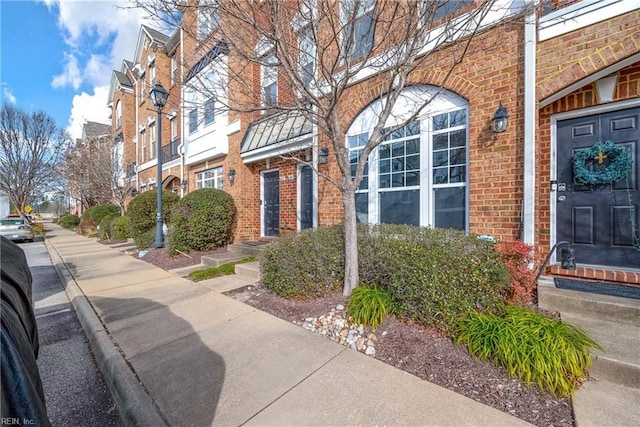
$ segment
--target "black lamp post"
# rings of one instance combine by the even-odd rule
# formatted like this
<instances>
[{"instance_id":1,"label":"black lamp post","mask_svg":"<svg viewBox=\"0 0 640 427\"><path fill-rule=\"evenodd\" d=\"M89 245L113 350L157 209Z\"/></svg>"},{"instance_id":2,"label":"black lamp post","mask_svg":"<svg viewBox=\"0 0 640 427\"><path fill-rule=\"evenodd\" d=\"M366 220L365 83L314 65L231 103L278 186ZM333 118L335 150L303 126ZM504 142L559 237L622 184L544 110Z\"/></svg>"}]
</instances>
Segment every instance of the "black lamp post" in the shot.
<instances>
[{"instance_id":1,"label":"black lamp post","mask_svg":"<svg viewBox=\"0 0 640 427\"><path fill-rule=\"evenodd\" d=\"M162 114L162 110L166 104L169 94L163 86L159 83L155 83L150 92L150 97L157 111L157 135L158 139L157 150L157 180L156 184L157 194L157 208L156 221L157 225L155 241L153 245L154 248L160 248L164 247L163 218L162 193L162 169L163 161L162 156L163 152L162 147L162 130L161 126Z\"/></svg>"}]
</instances>

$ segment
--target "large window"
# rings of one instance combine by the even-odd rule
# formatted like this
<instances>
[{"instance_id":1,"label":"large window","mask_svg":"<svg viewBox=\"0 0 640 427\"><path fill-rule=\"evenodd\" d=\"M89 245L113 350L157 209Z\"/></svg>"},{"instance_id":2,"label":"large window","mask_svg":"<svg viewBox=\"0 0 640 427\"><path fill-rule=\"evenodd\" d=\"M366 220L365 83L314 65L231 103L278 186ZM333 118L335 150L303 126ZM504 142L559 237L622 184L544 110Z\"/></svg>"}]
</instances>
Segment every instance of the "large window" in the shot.
<instances>
[{"instance_id":1,"label":"large window","mask_svg":"<svg viewBox=\"0 0 640 427\"><path fill-rule=\"evenodd\" d=\"M342 7L342 17L344 24L344 34L343 45L350 60L356 60L370 53L373 47L374 37L374 29L375 25L374 18L375 0L345 0L341 3Z\"/></svg>"},{"instance_id":2,"label":"large window","mask_svg":"<svg viewBox=\"0 0 640 427\"><path fill-rule=\"evenodd\" d=\"M223 189L223 171L222 167L217 167L196 174L196 189L206 188L210 188Z\"/></svg>"},{"instance_id":3,"label":"large window","mask_svg":"<svg viewBox=\"0 0 640 427\"><path fill-rule=\"evenodd\" d=\"M212 32L218 28L220 16L218 6L216 1L212 1L208 5L199 7L198 12L198 38L201 40L205 38Z\"/></svg>"},{"instance_id":4,"label":"large window","mask_svg":"<svg viewBox=\"0 0 640 427\"><path fill-rule=\"evenodd\" d=\"M306 87L309 87L315 75L315 46L313 30L312 28L308 28L299 34L298 42L299 46L299 66L300 72L303 82Z\"/></svg>"},{"instance_id":5,"label":"large window","mask_svg":"<svg viewBox=\"0 0 640 427\"><path fill-rule=\"evenodd\" d=\"M265 57L265 64L262 65L261 76L262 95L263 105L268 107L277 105L278 95L278 88L277 84L278 76L277 60L275 53L272 52Z\"/></svg>"},{"instance_id":6,"label":"large window","mask_svg":"<svg viewBox=\"0 0 640 427\"><path fill-rule=\"evenodd\" d=\"M391 126L385 129L386 136L380 145L373 151L365 164L363 178L355 196L357 221L361 223L388 223L467 230L467 219L468 146L466 101L453 93L445 93L433 101L434 111L425 111L417 120L398 128ZM350 154L351 170L354 177L358 162L375 124L377 107L372 105L357 117L348 131L346 141ZM407 100L415 99L419 96L428 96L429 89L421 88L407 89ZM397 111L392 112L391 117L409 116L412 112L402 110L411 104L401 100Z\"/></svg>"},{"instance_id":7,"label":"large window","mask_svg":"<svg viewBox=\"0 0 640 427\"><path fill-rule=\"evenodd\" d=\"M188 114L189 124L189 133L197 132L198 128L198 112L197 107L195 107L190 110Z\"/></svg>"},{"instance_id":8,"label":"large window","mask_svg":"<svg viewBox=\"0 0 640 427\"><path fill-rule=\"evenodd\" d=\"M205 126L210 124L214 122L215 118L215 103L214 98L209 98L206 102L205 100L204 109L204 124Z\"/></svg>"},{"instance_id":9,"label":"large window","mask_svg":"<svg viewBox=\"0 0 640 427\"><path fill-rule=\"evenodd\" d=\"M156 124L151 125L149 128L150 152L150 159L152 159L156 157Z\"/></svg>"},{"instance_id":10,"label":"large window","mask_svg":"<svg viewBox=\"0 0 640 427\"><path fill-rule=\"evenodd\" d=\"M147 148L146 133L147 132L143 131L140 133L141 145L141 162L146 162L147 160Z\"/></svg>"}]
</instances>

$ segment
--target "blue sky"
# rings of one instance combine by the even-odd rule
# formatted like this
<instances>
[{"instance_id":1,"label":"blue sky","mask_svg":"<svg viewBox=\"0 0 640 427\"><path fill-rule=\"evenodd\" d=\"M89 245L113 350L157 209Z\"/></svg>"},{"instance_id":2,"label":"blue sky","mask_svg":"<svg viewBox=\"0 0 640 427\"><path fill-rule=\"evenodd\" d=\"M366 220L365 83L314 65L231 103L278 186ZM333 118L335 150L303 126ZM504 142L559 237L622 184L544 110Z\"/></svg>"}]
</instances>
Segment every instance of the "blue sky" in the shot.
<instances>
[{"instance_id":1,"label":"blue sky","mask_svg":"<svg viewBox=\"0 0 640 427\"><path fill-rule=\"evenodd\" d=\"M123 59L133 60L143 14L141 10L121 8L129 4L127 0L1 0L0 5L0 74L2 103L9 103L27 111L42 110L54 118L59 127L67 128L73 138L80 138L82 125L86 121L109 123L109 110L107 106L107 97L113 69L120 70Z\"/></svg>"}]
</instances>

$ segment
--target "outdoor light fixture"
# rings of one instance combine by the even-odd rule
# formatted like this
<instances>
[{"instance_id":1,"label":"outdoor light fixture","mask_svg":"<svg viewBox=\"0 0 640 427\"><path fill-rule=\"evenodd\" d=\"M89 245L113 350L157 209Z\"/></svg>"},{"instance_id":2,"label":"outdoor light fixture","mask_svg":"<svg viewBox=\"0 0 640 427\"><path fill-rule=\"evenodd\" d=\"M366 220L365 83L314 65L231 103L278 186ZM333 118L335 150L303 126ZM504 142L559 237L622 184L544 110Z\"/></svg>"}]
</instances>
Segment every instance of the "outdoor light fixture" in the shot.
<instances>
[{"instance_id":1,"label":"outdoor light fixture","mask_svg":"<svg viewBox=\"0 0 640 427\"><path fill-rule=\"evenodd\" d=\"M563 248L561 251L561 268L568 270L576 270L575 252L571 245L571 243L567 241L558 241L552 248L546 258L544 262L540 268L535 280L536 284L543 272L550 258L558 246L565 244L569 245L568 248Z\"/></svg>"},{"instance_id":2,"label":"outdoor light fixture","mask_svg":"<svg viewBox=\"0 0 640 427\"><path fill-rule=\"evenodd\" d=\"M508 115L506 107L503 106L501 102L492 120L493 132L500 133L506 131L508 124Z\"/></svg>"},{"instance_id":3,"label":"outdoor light fixture","mask_svg":"<svg viewBox=\"0 0 640 427\"><path fill-rule=\"evenodd\" d=\"M182 180L180 185L181 185L182 190L184 191L187 187L188 182L186 180Z\"/></svg>"},{"instance_id":4,"label":"outdoor light fixture","mask_svg":"<svg viewBox=\"0 0 640 427\"><path fill-rule=\"evenodd\" d=\"M327 147L322 147L320 150L318 158L318 163L321 164L326 164L328 160L329 151Z\"/></svg>"},{"instance_id":5,"label":"outdoor light fixture","mask_svg":"<svg viewBox=\"0 0 640 427\"><path fill-rule=\"evenodd\" d=\"M167 102L169 93L166 90L160 83L155 83L149 94L154 106L156 107L157 115L157 135L158 139L157 160L157 178L156 182L157 196L156 232L155 242L152 246L155 248L160 248L164 247L163 218L162 193L162 167L163 163L162 136L162 110Z\"/></svg>"},{"instance_id":6,"label":"outdoor light fixture","mask_svg":"<svg viewBox=\"0 0 640 427\"><path fill-rule=\"evenodd\" d=\"M233 168L231 168L228 172L228 179L230 184L233 184L235 180L236 172L237 171Z\"/></svg>"}]
</instances>

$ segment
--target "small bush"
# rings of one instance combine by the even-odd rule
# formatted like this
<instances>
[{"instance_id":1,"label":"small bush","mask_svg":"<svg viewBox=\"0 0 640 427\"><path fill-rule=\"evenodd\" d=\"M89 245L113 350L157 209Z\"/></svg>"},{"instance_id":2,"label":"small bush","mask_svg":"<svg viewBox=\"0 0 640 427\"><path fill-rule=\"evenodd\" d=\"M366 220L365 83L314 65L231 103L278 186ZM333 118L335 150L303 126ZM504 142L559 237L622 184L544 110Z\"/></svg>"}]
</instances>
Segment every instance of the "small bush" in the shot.
<instances>
[{"instance_id":1,"label":"small bush","mask_svg":"<svg viewBox=\"0 0 640 427\"><path fill-rule=\"evenodd\" d=\"M374 329L378 327L385 319L387 315L395 312L393 298L385 291L374 286L372 287L362 284L354 289L349 299L347 306L347 314L351 316L355 322L366 326L370 326Z\"/></svg>"},{"instance_id":2,"label":"small bush","mask_svg":"<svg viewBox=\"0 0 640 427\"><path fill-rule=\"evenodd\" d=\"M69 214L65 214L60 216L58 220L59 225L60 225L65 228L70 229L76 229L80 222L80 218L78 216Z\"/></svg>"},{"instance_id":3,"label":"small bush","mask_svg":"<svg viewBox=\"0 0 640 427\"><path fill-rule=\"evenodd\" d=\"M567 397L571 395L586 375L591 363L589 348L602 348L582 330L575 326L542 316L522 307L516 306L507 306L499 312L486 311L482 313L470 311L461 321L456 332L456 344L466 343L469 352L483 360L492 360L496 365L504 368L510 376L520 378L526 385L537 384L541 390L546 390L556 397Z\"/></svg>"},{"instance_id":4,"label":"small bush","mask_svg":"<svg viewBox=\"0 0 640 427\"><path fill-rule=\"evenodd\" d=\"M82 215L81 220L83 221L89 218L93 219L95 224L101 224L103 218L108 217L113 217L120 216L121 211L117 205L111 204L105 204L89 207Z\"/></svg>"},{"instance_id":5,"label":"small bush","mask_svg":"<svg viewBox=\"0 0 640 427\"><path fill-rule=\"evenodd\" d=\"M113 232L111 227L112 221L121 216L117 215L108 215L103 217L99 224L98 228L100 239L107 240L114 239Z\"/></svg>"},{"instance_id":6,"label":"small bush","mask_svg":"<svg viewBox=\"0 0 640 427\"><path fill-rule=\"evenodd\" d=\"M116 240L124 240L130 237L128 229L128 222L129 218L126 216L120 216L113 219L111 226L112 238Z\"/></svg>"},{"instance_id":7,"label":"small bush","mask_svg":"<svg viewBox=\"0 0 640 427\"><path fill-rule=\"evenodd\" d=\"M236 209L232 197L227 193L221 190L212 188L204 188L192 192L182 198L174 205L172 215L172 227L170 237L169 252L173 254L179 251L197 250L204 251L225 245L230 237L236 213Z\"/></svg>"},{"instance_id":8,"label":"small bush","mask_svg":"<svg viewBox=\"0 0 640 427\"><path fill-rule=\"evenodd\" d=\"M341 289L344 279L344 233L342 225L322 228L304 230L297 234L286 235L281 237L266 248L262 255L261 265L263 282L266 287L277 294L286 298L302 298L324 296Z\"/></svg>"},{"instance_id":9,"label":"small bush","mask_svg":"<svg viewBox=\"0 0 640 427\"><path fill-rule=\"evenodd\" d=\"M152 190L136 195L128 205L127 214L130 234L134 239L138 239L141 235L155 229L156 227L157 197L157 190ZM171 213L173 206L179 199L178 195L170 191L162 191L163 211L163 221L168 225L171 221ZM143 236L142 240L146 240Z\"/></svg>"},{"instance_id":10,"label":"small bush","mask_svg":"<svg viewBox=\"0 0 640 427\"><path fill-rule=\"evenodd\" d=\"M155 241L156 233L155 227L153 228L137 235L138 236L134 236L134 241L136 245L139 249L145 249L151 247Z\"/></svg>"},{"instance_id":11,"label":"small bush","mask_svg":"<svg viewBox=\"0 0 640 427\"><path fill-rule=\"evenodd\" d=\"M520 303L533 302L536 297L536 291L537 285L535 280L536 276L535 268L536 262L535 253L533 247L518 240L513 241L503 241L496 244L495 249L500 255L508 270L511 280L511 285L507 290L505 296L508 301L516 303Z\"/></svg>"},{"instance_id":12,"label":"small bush","mask_svg":"<svg viewBox=\"0 0 640 427\"><path fill-rule=\"evenodd\" d=\"M450 330L456 325L457 319L472 309L500 306L504 302L503 295L509 284L509 277L504 264L489 242L458 230L421 228L403 225L381 225L361 227L359 233L359 256L360 280L369 283L376 283L394 297L400 317Z\"/></svg>"}]
</instances>

